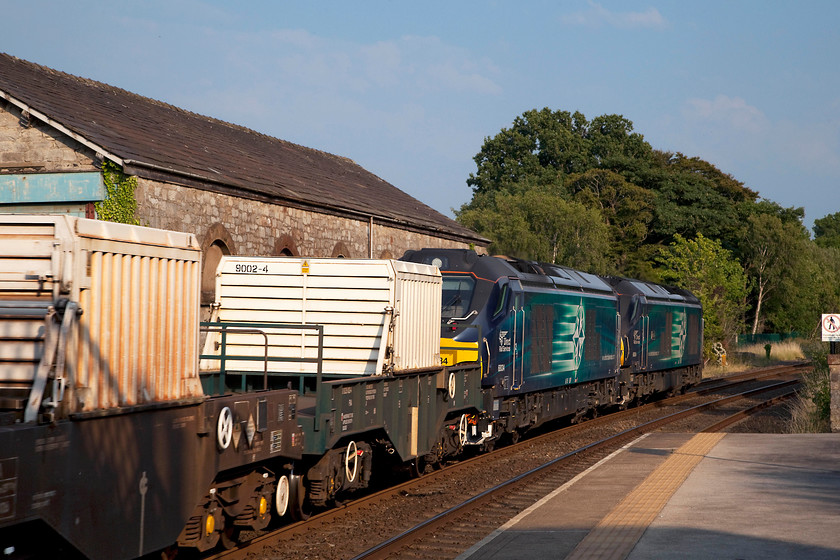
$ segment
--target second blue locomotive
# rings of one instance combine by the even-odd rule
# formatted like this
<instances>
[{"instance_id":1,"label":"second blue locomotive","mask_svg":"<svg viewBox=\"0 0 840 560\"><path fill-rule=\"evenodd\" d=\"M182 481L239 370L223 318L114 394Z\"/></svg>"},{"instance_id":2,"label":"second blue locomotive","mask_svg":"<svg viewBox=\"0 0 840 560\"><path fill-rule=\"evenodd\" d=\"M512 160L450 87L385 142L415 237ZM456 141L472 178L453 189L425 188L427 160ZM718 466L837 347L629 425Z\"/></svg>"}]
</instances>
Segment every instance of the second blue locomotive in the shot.
<instances>
[{"instance_id":1,"label":"second blue locomotive","mask_svg":"<svg viewBox=\"0 0 840 560\"><path fill-rule=\"evenodd\" d=\"M487 415L475 422L473 442L492 441L507 433L515 439L528 429L561 417L581 418L609 405L622 407L658 393L679 392L700 379L702 367L702 310L698 298L685 290L624 278L598 276L565 267L504 257L481 256L470 250L446 249L427 249L407 252L402 259L439 266L443 276L441 357L448 364L474 359L481 360Z\"/></svg>"}]
</instances>

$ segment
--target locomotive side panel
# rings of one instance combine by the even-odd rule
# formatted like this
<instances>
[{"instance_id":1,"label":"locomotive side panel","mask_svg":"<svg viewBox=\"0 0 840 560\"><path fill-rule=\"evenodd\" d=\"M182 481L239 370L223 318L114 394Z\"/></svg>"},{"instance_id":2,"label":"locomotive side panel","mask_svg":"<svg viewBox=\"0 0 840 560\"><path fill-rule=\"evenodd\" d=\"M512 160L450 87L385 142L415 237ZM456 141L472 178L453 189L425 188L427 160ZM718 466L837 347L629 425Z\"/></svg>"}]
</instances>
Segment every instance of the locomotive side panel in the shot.
<instances>
[{"instance_id":1,"label":"locomotive side panel","mask_svg":"<svg viewBox=\"0 0 840 560\"><path fill-rule=\"evenodd\" d=\"M646 354L648 358L648 368L653 371L669 369L699 364L701 347L698 332L699 308L682 305L657 304L649 304L646 315L649 319L649 335L646 340Z\"/></svg>"},{"instance_id":2,"label":"locomotive side panel","mask_svg":"<svg viewBox=\"0 0 840 560\"><path fill-rule=\"evenodd\" d=\"M487 325L485 338L493 343L485 345L490 349L490 364L497 364L490 373L501 394L511 394L576 384L614 376L617 368L616 304L614 299L587 294L563 292L555 290L527 289L512 295L513 305L503 322Z\"/></svg>"}]
</instances>

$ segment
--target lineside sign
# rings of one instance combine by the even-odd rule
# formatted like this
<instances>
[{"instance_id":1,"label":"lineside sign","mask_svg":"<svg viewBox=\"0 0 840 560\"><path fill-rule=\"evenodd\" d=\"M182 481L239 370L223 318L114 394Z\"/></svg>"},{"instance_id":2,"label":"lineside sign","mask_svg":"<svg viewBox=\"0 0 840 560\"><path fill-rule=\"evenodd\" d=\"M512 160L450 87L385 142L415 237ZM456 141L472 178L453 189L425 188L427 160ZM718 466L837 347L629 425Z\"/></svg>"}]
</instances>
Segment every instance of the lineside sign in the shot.
<instances>
[{"instance_id":1,"label":"lineside sign","mask_svg":"<svg viewBox=\"0 0 840 560\"><path fill-rule=\"evenodd\" d=\"M822 341L835 342L840 342L840 314L822 314Z\"/></svg>"}]
</instances>

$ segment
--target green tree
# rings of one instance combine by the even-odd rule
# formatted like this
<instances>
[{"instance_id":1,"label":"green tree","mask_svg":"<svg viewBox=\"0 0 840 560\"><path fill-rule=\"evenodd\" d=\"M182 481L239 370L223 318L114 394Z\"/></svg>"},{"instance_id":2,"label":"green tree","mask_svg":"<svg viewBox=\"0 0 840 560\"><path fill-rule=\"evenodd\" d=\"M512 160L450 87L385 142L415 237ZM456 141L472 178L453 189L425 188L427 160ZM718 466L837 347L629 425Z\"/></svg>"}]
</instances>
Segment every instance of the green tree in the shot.
<instances>
[{"instance_id":1,"label":"green tree","mask_svg":"<svg viewBox=\"0 0 840 560\"><path fill-rule=\"evenodd\" d=\"M840 211L815 220L813 229L815 237L814 240L818 246L826 248L832 247L840 249Z\"/></svg>"},{"instance_id":2,"label":"green tree","mask_svg":"<svg viewBox=\"0 0 840 560\"><path fill-rule=\"evenodd\" d=\"M776 216L785 224L798 224L803 230L803 232L807 233L802 224L805 216L805 212L803 207L783 207L778 203L765 199L760 199L748 207L749 214L768 214Z\"/></svg>"},{"instance_id":3,"label":"green tree","mask_svg":"<svg viewBox=\"0 0 840 560\"><path fill-rule=\"evenodd\" d=\"M461 208L458 219L475 218L473 211L497 211L493 193L521 194L531 189L549 189L565 201L574 200L598 211L609 229L610 245L609 258L618 273L653 279L649 261L654 252L647 245L667 246L677 234L692 239L698 232L709 238L722 240L726 248L735 248L750 205L758 195L710 163L678 153L654 151L641 134L634 131L632 122L620 115L602 115L589 121L582 113L544 109L527 111L515 119L512 126L485 140L474 160L477 168L466 181L473 190L473 199Z\"/></svg>"},{"instance_id":4,"label":"green tree","mask_svg":"<svg viewBox=\"0 0 840 560\"><path fill-rule=\"evenodd\" d=\"M562 185L563 176L603 166L608 162L637 157L650 151L650 147L639 134L633 132L632 122L619 115L605 115L594 119L591 124L581 112L555 111L545 108L527 111L515 119L512 126L504 129L492 138L486 138L480 151L474 158L478 170L470 175L466 183L477 193L499 190L513 192L517 188L535 184L549 184ZM529 184L525 179L533 180Z\"/></svg>"},{"instance_id":5,"label":"green tree","mask_svg":"<svg viewBox=\"0 0 840 560\"><path fill-rule=\"evenodd\" d=\"M650 242L667 244L671 242L676 234L690 238L701 232L706 238L719 239L730 249L735 246L743 222L742 205L755 201L757 194L729 175L722 172L713 165L698 158L690 158L680 153L654 151L650 162L639 162L633 170L634 182L653 191L654 217L651 225Z\"/></svg>"},{"instance_id":6,"label":"green tree","mask_svg":"<svg viewBox=\"0 0 840 560\"><path fill-rule=\"evenodd\" d=\"M765 314L766 330L773 332L786 332L795 331L814 336L819 334L820 317L822 313L836 312L840 306L840 249L820 247L808 239L800 239L793 250L795 258L787 272L780 280L778 288L768 297Z\"/></svg>"},{"instance_id":7,"label":"green tree","mask_svg":"<svg viewBox=\"0 0 840 560\"><path fill-rule=\"evenodd\" d=\"M612 171L603 169L591 169L582 173L570 174L566 183L573 194L575 200L590 208L597 208L609 230L610 238L609 254L615 269L625 273L629 270L639 268L632 262L640 247L648 236L649 225L653 217L653 209L648 191L629 182L621 175Z\"/></svg>"},{"instance_id":8,"label":"green tree","mask_svg":"<svg viewBox=\"0 0 840 560\"><path fill-rule=\"evenodd\" d=\"M795 262L803 249L802 244L806 241L801 224L791 222L783 223L781 219L775 215L762 213L748 216L748 224L742 244L742 257L746 272L753 282L755 289L752 334L758 332L766 299L781 285L783 280L795 266Z\"/></svg>"},{"instance_id":9,"label":"green tree","mask_svg":"<svg viewBox=\"0 0 840 560\"><path fill-rule=\"evenodd\" d=\"M695 239L689 240L676 233L674 240L658 259L663 280L689 290L699 298L703 306L704 332L707 356L712 343L719 341L730 344L741 330L743 324L742 313L747 293L747 279L741 266L728 250L724 248L719 241L709 239L698 233Z\"/></svg>"},{"instance_id":10,"label":"green tree","mask_svg":"<svg viewBox=\"0 0 840 560\"><path fill-rule=\"evenodd\" d=\"M528 259L559 264L598 273L612 271L606 256L609 248L608 228L597 210L574 201L566 201L556 188L545 187L523 190L514 194L507 192L497 192L487 197L481 208L463 209L457 213L459 222L493 240L490 251Z\"/></svg>"}]
</instances>

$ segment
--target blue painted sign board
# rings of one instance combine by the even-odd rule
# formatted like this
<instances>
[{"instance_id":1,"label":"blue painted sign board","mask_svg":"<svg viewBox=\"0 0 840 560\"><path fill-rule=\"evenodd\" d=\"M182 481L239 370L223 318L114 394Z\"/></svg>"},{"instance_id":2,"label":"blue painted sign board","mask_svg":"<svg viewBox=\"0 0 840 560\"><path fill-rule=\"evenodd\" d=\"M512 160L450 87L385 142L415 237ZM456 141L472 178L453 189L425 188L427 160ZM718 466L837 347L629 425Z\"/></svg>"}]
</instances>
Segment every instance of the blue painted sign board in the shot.
<instances>
[{"instance_id":1,"label":"blue painted sign board","mask_svg":"<svg viewBox=\"0 0 840 560\"><path fill-rule=\"evenodd\" d=\"M19 205L26 204L61 203L74 202L97 202L106 199L106 192L101 172L80 172L78 173L44 173L0 175L0 205L9 204Z\"/></svg>"}]
</instances>

